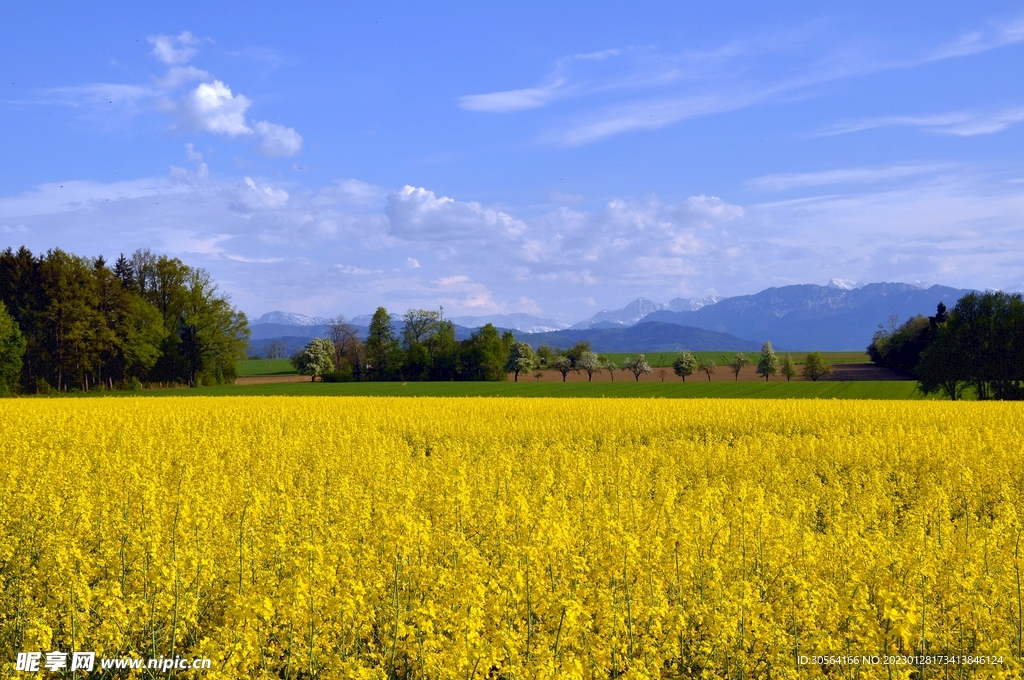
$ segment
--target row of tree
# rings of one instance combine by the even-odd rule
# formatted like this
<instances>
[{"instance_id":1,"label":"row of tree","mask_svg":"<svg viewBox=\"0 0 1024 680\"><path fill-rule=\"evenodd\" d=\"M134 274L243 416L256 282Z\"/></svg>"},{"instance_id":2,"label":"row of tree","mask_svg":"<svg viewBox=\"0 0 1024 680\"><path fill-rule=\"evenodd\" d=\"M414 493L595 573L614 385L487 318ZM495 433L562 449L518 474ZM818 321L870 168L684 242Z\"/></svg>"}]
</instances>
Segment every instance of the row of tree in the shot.
<instances>
[{"instance_id":1,"label":"row of tree","mask_svg":"<svg viewBox=\"0 0 1024 680\"><path fill-rule=\"evenodd\" d=\"M400 380L405 381L506 380L505 366L515 341L510 331L501 335L491 323L482 327L469 338L461 341L456 340L454 323L443 318L441 311L409 310L402 318L401 332L396 331L393 318L384 307L379 307L372 317L365 340L360 340L356 328L340 317L331 324L328 338L316 338L291 358L300 373L325 380Z\"/></svg>"},{"instance_id":2,"label":"row of tree","mask_svg":"<svg viewBox=\"0 0 1024 680\"><path fill-rule=\"evenodd\" d=\"M755 372L766 380L780 374L789 381L798 375L796 364L789 353L779 359L769 341L763 344ZM685 381L686 377L698 372L705 373L709 382L719 366L709 357L699 359L690 352L686 351L677 355L673 365L674 372ZM806 356L800 374L814 381L832 376L832 369L821 352L812 352ZM743 353L737 353L726 365L734 374L734 380L738 381L739 375L743 368L755 364Z\"/></svg>"},{"instance_id":3,"label":"row of tree","mask_svg":"<svg viewBox=\"0 0 1024 680\"><path fill-rule=\"evenodd\" d=\"M56 249L38 256L23 247L15 252L9 248L0 253L0 371L1 389L29 392L81 390L135 386L145 382L197 385L234 381L236 361L244 356L249 334L246 316L235 309L204 270L190 267L175 258L155 255L148 250L138 250L128 258L122 254L111 268L103 257L85 258Z\"/></svg>"},{"instance_id":4,"label":"row of tree","mask_svg":"<svg viewBox=\"0 0 1024 680\"><path fill-rule=\"evenodd\" d=\"M589 342L581 341L568 350L563 351L543 344L535 354L527 343L517 342L512 347L506 370L518 379L519 373L541 365L552 368L561 373L564 383L569 372L585 372L590 382L596 372L607 370L613 382L616 369L632 373L637 382L641 375L651 373L652 369L643 354L627 358L620 367L604 355L598 355L591 350ZM780 373L789 380L798 375L795 363L789 353L780 360L769 341L763 345L755 371L767 380ZM696 373L703 372L709 381L719 366L712 357L705 355L699 358L688 350L678 354L672 364L673 372L683 380ZM807 354L801 375L815 380L832 375L832 369L819 351ZM754 365L752 360L743 353L738 353L725 365L733 371L736 381L744 367Z\"/></svg>"},{"instance_id":5,"label":"row of tree","mask_svg":"<svg viewBox=\"0 0 1024 680\"><path fill-rule=\"evenodd\" d=\"M1024 304L1021 294L997 292L969 293L961 298L950 311L940 302L934 316L916 316L899 325L897 319L891 317L888 328L880 326L868 348L869 355L875 363L917 378L920 390L926 394L941 393L953 400L961 398L965 388L972 388L978 399L1017 400L1024 399Z\"/></svg>"}]
</instances>

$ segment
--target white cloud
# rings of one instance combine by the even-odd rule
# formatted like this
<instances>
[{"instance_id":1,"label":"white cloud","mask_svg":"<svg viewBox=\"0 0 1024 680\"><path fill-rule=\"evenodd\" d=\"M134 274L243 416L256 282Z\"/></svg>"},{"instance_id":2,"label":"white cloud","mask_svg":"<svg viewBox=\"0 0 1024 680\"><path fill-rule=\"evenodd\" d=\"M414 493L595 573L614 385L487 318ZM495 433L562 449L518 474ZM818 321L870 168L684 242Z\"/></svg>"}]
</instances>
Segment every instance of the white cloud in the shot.
<instances>
[{"instance_id":1,"label":"white cloud","mask_svg":"<svg viewBox=\"0 0 1024 680\"><path fill-rule=\"evenodd\" d=\"M483 207L477 202L462 202L446 197L438 198L431 190L407 186L388 195L385 213L389 219L391 235L410 241L478 240L483 241L495 238L508 239L522 234L526 228L524 223L503 212Z\"/></svg>"},{"instance_id":2,"label":"white cloud","mask_svg":"<svg viewBox=\"0 0 1024 680\"><path fill-rule=\"evenodd\" d=\"M177 108L179 115L188 126L194 129L219 134L225 134L231 137L252 134L253 130L246 123L245 113L252 101L243 95L234 95L228 86L217 79L212 82L201 84L184 96Z\"/></svg>"},{"instance_id":3,"label":"white cloud","mask_svg":"<svg viewBox=\"0 0 1024 680\"><path fill-rule=\"evenodd\" d=\"M350 179L318 190L294 190L261 177L181 182L159 177L115 184L72 182L43 185L19 195L0 197L0 248L24 244L37 252L58 246L79 254L115 256L139 247L182 257L188 264L205 267L245 311L284 309L325 316L363 314L383 304L393 311L443 306L448 315L529 309L569 320L581 318L587 300L596 300L598 307L615 307L641 295L653 299L751 293L769 286L827 280L836 276L866 281L919 279L966 287L1002 287L1019 282L1024 265L1024 202L1018 184L983 182L958 169L957 173L909 175L897 184L853 183L848 193L740 206L715 196L699 195L676 201L622 197L591 211L559 206L529 219L409 186L382 198L379 187ZM194 147L183 150L193 165L205 162ZM511 234L499 213L517 226ZM352 200L351 195L378 196L373 200Z\"/></svg>"},{"instance_id":4,"label":"white cloud","mask_svg":"<svg viewBox=\"0 0 1024 680\"><path fill-rule=\"evenodd\" d=\"M234 199L231 203L231 208L239 213L248 214L258 211L284 208L288 202L289 196L287 191L275 188L267 184L261 185L249 177L245 177L243 183L235 187L232 193Z\"/></svg>"},{"instance_id":5,"label":"white cloud","mask_svg":"<svg viewBox=\"0 0 1024 680\"><path fill-rule=\"evenodd\" d=\"M271 158L295 156L302 150L304 139L294 128L268 121L249 122L246 115L253 102L242 93L234 93L226 83L213 77L209 72L191 65L182 65L195 55L200 40L187 31L177 36L157 35L149 38L155 56L169 67L163 77L154 78L151 86L133 84L99 83L42 90L36 103L55 103L83 110L83 116L106 126L122 126L132 117L156 110L177 119L177 128L232 137L257 135L260 139L257 149L262 155ZM184 84L199 81L198 85L179 97L175 91ZM175 171L181 176L182 169Z\"/></svg>"},{"instance_id":6,"label":"white cloud","mask_svg":"<svg viewBox=\"0 0 1024 680\"><path fill-rule=\"evenodd\" d=\"M382 274L383 270L370 270L352 265L340 265L334 265L337 270L345 274L359 276L363 276L375 274Z\"/></svg>"},{"instance_id":7,"label":"white cloud","mask_svg":"<svg viewBox=\"0 0 1024 680\"><path fill-rule=\"evenodd\" d=\"M740 206L730 204L717 197L702 195L690 197L686 200L686 205L692 210L707 217L727 221L742 217L744 216L744 209Z\"/></svg>"},{"instance_id":8,"label":"white cloud","mask_svg":"<svg viewBox=\"0 0 1024 680\"><path fill-rule=\"evenodd\" d=\"M196 54L199 41L187 30L175 37L163 35L150 36L148 40L153 46L153 55L161 62L170 65L186 63Z\"/></svg>"},{"instance_id":9,"label":"white cloud","mask_svg":"<svg viewBox=\"0 0 1024 680\"><path fill-rule=\"evenodd\" d=\"M259 121L252 125L258 135L262 136L262 141L258 148L263 155L273 158L285 156L290 157L298 154L302 147L303 137L292 128L265 121Z\"/></svg>"}]
</instances>

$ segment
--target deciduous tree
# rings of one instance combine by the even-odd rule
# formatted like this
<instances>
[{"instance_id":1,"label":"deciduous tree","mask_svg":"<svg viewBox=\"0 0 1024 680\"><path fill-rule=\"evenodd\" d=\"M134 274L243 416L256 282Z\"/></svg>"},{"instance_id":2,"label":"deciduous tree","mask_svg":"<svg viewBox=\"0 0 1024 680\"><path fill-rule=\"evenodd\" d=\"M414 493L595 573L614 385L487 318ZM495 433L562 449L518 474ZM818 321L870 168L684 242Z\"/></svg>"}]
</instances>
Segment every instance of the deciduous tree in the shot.
<instances>
[{"instance_id":1,"label":"deciduous tree","mask_svg":"<svg viewBox=\"0 0 1024 680\"><path fill-rule=\"evenodd\" d=\"M826 378L832 376L832 368L825 359L821 352L811 352L805 358L802 370L802 376L810 378L813 382L821 378Z\"/></svg>"},{"instance_id":2,"label":"deciduous tree","mask_svg":"<svg viewBox=\"0 0 1024 680\"><path fill-rule=\"evenodd\" d=\"M390 315L384 307L378 307L373 316L369 325L366 342L366 357L371 376L378 380L384 380L392 378L397 372L399 360L398 353L399 347L397 338L392 327L392 320Z\"/></svg>"},{"instance_id":3,"label":"deciduous tree","mask_svg":"<svg viewBox=\"0 0 1024 680\"><path fill-rule=\"evenodd\" d=\"M698 365L698 361L690 351L687 350L678 354L673 363L673 369L676 375L680 377L685 382L686 378L696 372Z\"/></svg>"},{"instance_id":4,"label":"deciduous tree","mask_svg":"<svg viewBox=\"0 0 1024 680\"><path fill-rule=\"evenodd\" d=\"M593 374L599 371L601 366L596 353L588 349L581 351L575 362L577 368L587 373L588 377L588 382L592 381Z\"/></svg>"},{"instance_id":5,"label":"deciduous tree","mask_svg":"<svg viewBox=\"0 0 1024 680\"><path fill-rule=\"evenodd\" d=\"M787 380L787 382L797 375L797 371L791 355L787 353L780 363L780 372Z\"/></svg>"},{"instance_id":6,"label":"deciduous tree","mask_svg":"<svg viewBox=\"0 0 1024 680\"><path fill-rule=\"evenodd\" d=\"M334 371L334 347L332 342L325 338L314 338L305 347L292 357L292 364L301 375L311 375L311 381L315 381L315 378Z\"/></svg>"},{"instance_id":7,"label":"deciduous tree","mask_svg":"<svg viewBox=\"0 0 1024 680\"><path fill-rule=\"evenodd\" d=\"M733 359L728 364L729 368L734 372L734 381L738 381L738 377L743 367L748 366L752 364L751 360L742 353L737 353Z\"/></svg>"},{"instance_id":8,"label":"deciduous tree","mask_svg":"<svg viewBox=\"0 0 1024 680\"><path fill-rule=\"evenodd\" d=\"M774 351L770 341L766 341L762 347L759 361L756 370L759 375L762 375L767 382L769 377L777 375L778 371L778 359Z\"/></svg>"},{"instance_id":9,"label":"deciduous tree","mask_svg":"<svg viewBox=\"0 0 1024 680\"><path fill-rule=\"evenodd\" d=\"M579 370L573 366L572 360L567 356L563 354L556 357L549 361L549 365L553 368L561 373L563 378L563 382L566 382L568 372Z\"/></svg>"},{"instance_id":10,"label":"deciduous tree","mask_svg":"<svg viewBox=\"0 0 1024 680\"><path fill-rule=\"evenodd\" d=\"M713 359L708 357L698 360L697 369L698 370L705 373L709 382L711 382L711 377L716 371L717 365Z\"/></svg>"},{"instance_id":11,"label":"deciduous tree","mask_svg":"<svg viewBox=\"0 0 1024 680\"><path fill-rule=\"evenodd\" d=\"M644 354L639 354L634 358L628 358L624 361L622 366L624 370L628 370L633 373L636 381L638 382L640 374L649 374L652 372L652 368L646 360Z\"/></svg>"},{"instance_id":12,"label":"deciduous tree","mask_svg":"<svg viewBox=\"0 0 1024 680\"><path fill-rule=\"evenodd\" d=\"M505 368L506 372L510 372L514 374L514 382L518 382L518 377L519 373L529 371L536 363L536 356L532 348L527 342L516 341L511 346Z\"/></svg>"}]
</instances>

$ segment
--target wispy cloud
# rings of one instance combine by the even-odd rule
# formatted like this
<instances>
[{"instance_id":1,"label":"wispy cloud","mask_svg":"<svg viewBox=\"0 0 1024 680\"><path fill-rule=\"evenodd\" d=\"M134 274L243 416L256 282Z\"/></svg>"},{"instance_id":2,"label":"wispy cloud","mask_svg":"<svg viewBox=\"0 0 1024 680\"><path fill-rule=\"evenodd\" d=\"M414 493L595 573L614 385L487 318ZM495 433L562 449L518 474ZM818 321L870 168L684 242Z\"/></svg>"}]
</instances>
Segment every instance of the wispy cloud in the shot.
<instances>
[{"instance_id":1,"label":"wispy cloud","mask_svg":"<svg viewBox=\"0 0 1024 680\"><path fill-rule=\"evenodd\" d=\"M838 124L820 133L821 136L839 135L887 127L910 127L919 128L927 132L960 136L971 136L998 133L1024 120L1024 107L1018 107L989 112L963 111L927 115L887 116L861 119Z\"/></svg>"},{"instance_id":2,"label":"wispy cloud","mask_svg":"<svg viewBox=\"0 0 1024 680\"><path fill-rule=\"evenodd\" d=\"M509 112L542 107L555 99L559 94L559 88L565 81L561 80L542 87L530 88L464 96L459 99L461 108L472 111L501 112Z\"/></svg>"},{"instance_id":3,"label":"wispy cloud","mask_svg":"<svg viewBox=\"0 0 1024 680\"><path fill-rule=\"evenodd\" d=\"M957 57L968 56L1024 41L1024 16L1018 16L1002 22L992 22L988 27L978 30L965 33L955 39L932 50L923 57L922 61L934 61Z\"/></svg>"},{"instance_id":4,"label":"wispy cloud","mask_svg":"<svg viewBox=\"0 0 1024 680\"><path fill-rule=\"evenodd\" d=\"M195 56L200 41L188 31L184 31L177 36L158 35L149 37L148 41L153 45L152 55L166 65L172 65L185 63Z\"/></svg>"},{"instance_id":5,"label":"wispy cloud","mask_svg":"<svg viewBox=\"0 0 1024 680\"><path fill-rule=\"evenodd\" d=\"M868 167L848 168L806 173L779 173L755 178L746 182L747 186L757 191L770 192L780 192L798 188L851 184L870 184L934 173L954 167L950 164L909 164L883 167Z\"/></svg>"},{"instance_id":6,"label":"wispy cloud","mask_svg":"<svg viewBox=\"0 0 1024 680\"><path fill-rule=\"evenodd\" d=\"M801 96L812 96L818 86L846 78L892 70L912 68L937 61L968 56L1024 41L1024 16L968 33L934 48L900 56L885 55L844 40L835 40L834 31L816 24L730 42L708 50L665 54L649 48L607 51L588 55L575 55L561 59L539 85L460 97L459 104L465 110L496 113L506 113L544 107L560 101L583 100L598 94L603 95L592 102L582 101L577 110L540 135L547 143L569 146L585 144L635 130L654 129L693 118L727 112ZM1017 109L985 116L964 114L955 120L936 120L935 131L966 136L997 131L1019 120ZM896 122L857 121L864 124L912 124ZM769 71L764 66L766 59L773 64Z\"/></svg>"}]
</instances>

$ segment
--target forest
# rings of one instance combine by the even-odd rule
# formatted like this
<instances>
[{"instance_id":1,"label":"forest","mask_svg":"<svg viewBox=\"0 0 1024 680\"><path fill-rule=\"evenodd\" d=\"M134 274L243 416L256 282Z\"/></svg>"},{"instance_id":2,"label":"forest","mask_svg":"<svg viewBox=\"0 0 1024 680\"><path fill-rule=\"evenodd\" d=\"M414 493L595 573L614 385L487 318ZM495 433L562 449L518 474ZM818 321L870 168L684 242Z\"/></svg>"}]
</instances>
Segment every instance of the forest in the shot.
<instances>
[{"instance_id":1,"label":"forest","mask_svg":"<svg viewBox=\"0 0 1024 680\"><path fill-rule=\"evenodd\" d=\"M249 334L246 316L232 306L229 296L221 292L206 271L186 265L180 260L138 249L128 257L121 254L111 266L104 257L86 258L55 249L37 256L23 246L16 251L9 248L0 253L0 364L4 364L7 376L0 374L0 389L25 393L37 393L141 388L142 383L191 386L230 383L235 379L235 362L244 356Z\"/></svg>"}]
</instances>

